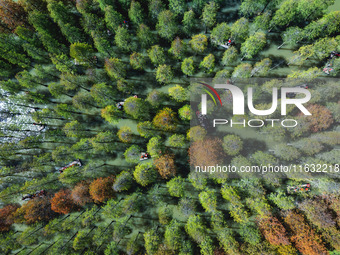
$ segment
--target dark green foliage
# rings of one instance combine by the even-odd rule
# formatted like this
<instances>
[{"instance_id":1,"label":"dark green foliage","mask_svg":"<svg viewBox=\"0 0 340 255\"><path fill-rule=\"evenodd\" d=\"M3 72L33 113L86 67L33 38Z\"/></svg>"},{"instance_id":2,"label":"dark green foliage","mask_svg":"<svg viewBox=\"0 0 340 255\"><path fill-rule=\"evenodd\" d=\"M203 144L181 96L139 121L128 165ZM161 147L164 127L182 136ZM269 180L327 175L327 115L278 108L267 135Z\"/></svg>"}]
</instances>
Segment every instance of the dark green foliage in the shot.
<instances>
[{"instance_id":1,"label":"dark green foliage","mask_svg":"<svg viewBox=\"0 0 340 255\"><path fill-rule=\"evenodd\" d=\"M165 10L160 13L158 17L158 22L156 26L157 31L160 36L168 40L170 40L174 37L178 30L178 27L175 20L175 15L169 10Z\"/></svg>"},{"instance_id":2,"label":"dark green foliage","mask_svg":"<svg viewBox=\"0 0 340 255\"><path fill-rule=\"evenodd\" d=\"M126 161L130 163L138 163L140 161L140 157L142 150L139 146L135 145L133 145L127 149L124 154Z\"/></svg>"},{"instance_id":3,"label":"dark green foliage","mask_svg":"<svg viewBox=\"0 0 340 255\"><path fill-rule=\"evenodd\" d=\"M128 14L131 21L136 25L142 24L144 16L143 14L142 7L140 3L135 1L131 1L130 10L129 8Z\"/></svg>"},{"instance_id":4,"label":"dark green foliage","mask_svg":"<svg viewBox=\"0 0 340 255\"><path fill-rule=\"evenodd\" d=\"M112 7L112 6L109 5L105 7L105 20L108 27L113 34L123 22L123 16Z\"/></svg>"},{"instance_id":5,"label":"dark green foliage","mask_svg":"<svg viewBox=\"0 0 340 255\"><path fill-rule=\"evenodd\" d=\"M183 28L182 28L185 33L189 35L192 34L193 30L195 27L195 14L193 10L188 10L190 11L186 11L184 14L182 22Z\"/></svg>"},{"instance_id":6,"label":"dark green foliage","mask_svg":"<svg viewBox=\"0 0 340 255\"><path fill-rule=\"evenodd\" d=\"M203 23L206 27L210 28L215 24L216 20L217 10L219 9L219 5L216 2L212 1L208 3L204 7L201 18Z\"/></svg>"},{"instance_id":7,"label":"dark green foliage","mask_svg":"<svg viewBox=\"0 0 340 255\"><path fill-rule=\"evenodd\" d=\"M116 178L114 182L113 187L114 191L119 192L128 190L131 186L132 184L133 178L130 172L126 171L122 171Z\"/></svg>"},{"instance_id":8,"label":"dark green foliage","mask_svg":"<svg viewBox=\"0 0 340 255\"><path fill-rule=\"evenodd\" d=\"M147 119L149 116L149 109L147 103L142 99L140 98L130 97L124 101L124 111L128 114L137 119Z\"/></svg>"}]
</instances>

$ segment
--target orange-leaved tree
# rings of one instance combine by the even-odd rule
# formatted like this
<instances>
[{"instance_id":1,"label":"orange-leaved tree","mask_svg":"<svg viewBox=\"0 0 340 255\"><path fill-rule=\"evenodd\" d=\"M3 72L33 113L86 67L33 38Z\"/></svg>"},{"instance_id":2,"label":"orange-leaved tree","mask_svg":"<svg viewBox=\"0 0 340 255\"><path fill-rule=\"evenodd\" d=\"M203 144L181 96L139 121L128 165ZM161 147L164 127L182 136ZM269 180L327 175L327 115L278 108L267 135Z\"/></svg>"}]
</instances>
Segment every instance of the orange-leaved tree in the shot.
<instances>
[{"instance_id":1,"label":"orange-leaved tree","mask_svg":"<svg viewBox=\"0 0 340 255\"><path fill-rule=\"evenodd\" d=\"M206 138L206 139L193 142L189 148L190 164L194 166L212 166L217 164L221 164L225 155L223 151L222 142L223 141L217 138Z\"/></svg>"},{"instance_id":2,"label":"orange-leaved tree","mask_svg":"<svg viewBox=\"0 0 340 255\"><path fill-rule=\"evenodd\" d=\"M320 237L305 221L304 217L300 214L296 212L291 210L284 213L284 220L291 230L292 234L291 240L294 242L295 246L302 254L307 255L324 255L328 254L328 253Z\"/></svg>"},{"instance_id":3,"label":"orange-leaved tree","mask_svg":"<svg viewBox=\"0 0 340 255\"><path fill-rule=\"evenodd\" d=\"M273 216L269 217L262 218L258 221L259 227L263 235L268 242L273 245L289 245L290 243L289 239L288 239L286 230L279 220L276 217Z\"/></svg>"},{"instance_id":4,"label":"orange-leaved tree","mask_svg":"<svg viewBox=\"0 0 340 255\"><path fill-rule=\"evenodd\" d=\"M173 155L165 154L154 160L154 163L159 173L162 177L162 178L167 179L170 177L175 176L176 172L176 168L175 164L174 157Z\"/></svg>"},{"instance_id":5,"label":"orange-leaved tree","mask_svg":"<svg viewBox=\"0 0 340 255\"><path fill-rule=\"evenodd\" d=\"M50 199L49 197L38 197L29 201L21 207L13 214L15 223L23 223L32 224L39 221L43 221L47 222L53 218L57 215L51 208Z\"/></svg>"},{"instance_id":6,"label":"orange-leaved tree","mask_svg":"<svg viewBox=\"0 0 340 255\"><path fill-rule=\"evenodd\" d=\"M313 115L309 116L305 116L305 119L307 122L311 131L315 133L319 131L325 130L330 127L333 122L334 122L331 111L324 106L316 104L312 104L307 107L308 111Z\"/></svg>"},{"instance_id":7,"label":"orange-leaved tree","mask_svg":"<svg viewBox=\"0 0 340 255\"><path fill-rule=\"evenodd\" d=\"M28 23L27 22L27 16L23 7L15 1L11 0L1 0L0 3L0 32L8 32L13 31L19 26L23 26Z\"/></svg>"},{"instance_id":8,"label":"orange-leaved tree","mask_svg":"<svg viewBox=\"0 0 340 255\"><path fill-rule=\"evenodd\" d=\"M72 210L76 209L76 206L73 201L71 197L71 191L67 189L63 189L56 193L55 193L54 197L51 200L51 209L55 212L62 214L67 214L71 212Z\"/></svg>"},{"instance_id":9,"label":"orange-leaved tree","mask_svg":"<svg viewBox=\"0 0 340 255\"><path fill-rule=\"evenodd\" d=\"M100 203L105 201L107 199L113 197L114 193L112 186L113 186L114 178L113 176L110 176L106 178L99 178L92 181L90 185L89 192L92 198L96 203Z\"/></svg>"}]
</instances>

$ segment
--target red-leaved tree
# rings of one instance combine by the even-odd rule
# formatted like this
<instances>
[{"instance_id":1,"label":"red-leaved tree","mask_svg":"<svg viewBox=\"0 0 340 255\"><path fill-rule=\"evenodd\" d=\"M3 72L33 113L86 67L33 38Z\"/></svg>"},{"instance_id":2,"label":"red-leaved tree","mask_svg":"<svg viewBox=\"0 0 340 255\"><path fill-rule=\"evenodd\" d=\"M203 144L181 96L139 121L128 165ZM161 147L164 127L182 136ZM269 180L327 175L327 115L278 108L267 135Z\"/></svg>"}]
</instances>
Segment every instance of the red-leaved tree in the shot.
<instances>
[{"instance_id":1,"label":"red-leaved tree","mask_svg":"<svg viewBox=\"0 0 340 255\"><path fill-rule=\"evenodd\" d=\"M9 230L11 226L14 222L13 216L12 216L15 211L21 206L17 204L10 204L0 209L0 232L9 231Z\"/></svg>"}]
</instances>

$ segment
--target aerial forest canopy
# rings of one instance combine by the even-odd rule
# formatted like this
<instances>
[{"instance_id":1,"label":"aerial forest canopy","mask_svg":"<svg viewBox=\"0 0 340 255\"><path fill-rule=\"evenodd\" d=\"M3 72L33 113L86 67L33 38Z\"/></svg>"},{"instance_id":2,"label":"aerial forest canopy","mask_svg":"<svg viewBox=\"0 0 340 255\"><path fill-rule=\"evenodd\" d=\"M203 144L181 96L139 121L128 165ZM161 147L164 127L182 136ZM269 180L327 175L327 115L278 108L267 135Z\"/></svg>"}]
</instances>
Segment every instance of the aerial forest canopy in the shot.
<instances>
[{"instance_id":1,"label":"aerial forest canopy","mask_svg":"<svg viewBox=\"0 0 340 255\"><path fill-rule=\"evenodd\" d=\"M336 79L340 74L340 0L326 0L217 0L213 1L203 0L0 0L0 254L42 254L55 255L86 254L209 255L300 254L307 255L340 254L340 183L339 179L340 137L340 85ZM272 87L283 87L281 78L311 81L318 78L329 81L308 87L313 98L304 106L313 114L307 118L289 107L287 115L299 121L294 129L265 126L252 130L230 132L221 139L208 137L204 125L190 126L190 122L200 116L190 107L190 93L196 89L190 78L221 79L226 82L251 78L276 78L256 87L256 109L269 109L272 101L259 102L264 98L271 98ZM190 165L216 164L222 159L237 167L272 164L300 164L311 169L316 166L332 167L333 171L316 178L306 175L287 174L283 179L270 174L256 179L248 174L241 174L236 178L203 178L197 173L190 171ZM255 117L277 119L282 116L274 115Z\"/></svg>"}]
</instances>

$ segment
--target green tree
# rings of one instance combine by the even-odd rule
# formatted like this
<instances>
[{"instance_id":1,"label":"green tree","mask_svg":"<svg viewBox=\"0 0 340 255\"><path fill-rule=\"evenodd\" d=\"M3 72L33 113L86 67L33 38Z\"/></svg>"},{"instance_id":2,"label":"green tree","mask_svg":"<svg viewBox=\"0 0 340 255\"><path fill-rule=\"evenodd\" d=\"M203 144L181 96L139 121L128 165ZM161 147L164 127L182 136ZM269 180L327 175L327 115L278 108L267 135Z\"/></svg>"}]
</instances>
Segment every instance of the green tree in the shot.
<instances>
[{"instance_id":1,"label":"green tree","mask_svg":"<svg viewBox=\"0 0 340 255\"><path fill-rule=\"evenodd\" d=\"M174 178L172 178L169 182L168 180L167 185L166 183L170 195L176 197L183 197L184 195L184 180L182 177L178 176Z\"/></svg>"},{"instance_id":2,"label":"green tree","mask_svg":"<svg viewBox=\"0 0 340 255\"><path fill-rule=\"evenodd\" d=\"M233 46L231 46L224 52L222 60L222 64L226 66L230 65L236 62L238 57L238 53L237 49Z\"/></svg>"},{"instance_id":3,"label":"green tree","mask_svg":"<svg viewBox=\"0 0 340 255\"><path fill-rule=\"evenodd\" d=\"M231 34L231 30L227 23L220 23L214 27L211 33L210 38L211 42L216 45L225 44L228 40L229 39Z\"/></svg>"},{"instance_id":4,"label":"green tree","mask_svg":"<svg viewBox=\"0 0 340 255\"><path fill-rule=\"evenodd\" d=\"M239 255L241 254L239 250L239 244L235 239L231 230L226 228L218 232L217 237L222 247L225 252L231 254Z\"/></svg>"},{"instance_id":5,"label":"green tree","mask_svg":"<svg viewBox=\"0 0 340 255\"><path fill-rule=\"evenodd\" d=\"M19 43L16 41L14 35L0 34L0 50L1 58L8 61L9 63L20 66L20 67L25 68L29 66L29 60L23 50Z\"/></svg>"},{"instance_id":6,"label":"green tree","mask_svg":"<svg viewBox=\"0 0 340 255\"><path fill-rule=\"evenodd\" d=\"M149 116L149 108L147 103L142 99L140 98L130 97L124 101L124 111L129 115L136 119L141 119L148 118Z\"/></svg>"},{"instance_id":7,"label":"green tree","mask_svg":"<svg viewBox=\"0 0 340 255\"><path fill-rule=\"evenodd\" d=\"M118 138L123 142L126 143L131 143L133 140L133 133L130 127L126 126L122 126L124 127L121 127L117 133Z\"/></svg>"},{"instance_id":8,"label":"green tree","mask_svg":"<svg viewBox=\"0 0 340 255\"><path fill-rule=\"evenodd\" d=\"M208 73L212 73L214 71L215 65L215 58L213 54L210 54L206 56L200 63L200 68L202 68Z\"/></svg>"},{"instance_id":9,"label":"green tree","mask_svg":"<svg viewBox=\"0 0 340 255\"><path fill-rule=\"evenodd\" d=\"M143 121L145 122L139 122L137 125L137 130L139 134L143 137L147 138L152 137L155 132L155 128L153 127L152 122L148 121Z\"/></svg>"},{"instance_id":10,"label":"green tree","mask_svg":"<svg viewBox=\"0 0 340 255\"><path fill-rule=\"evenodd\" d=\"M158 210L158 214L159 222L163 225L168 225L170 223L172 216L172 210L166 205L162 205Z\"/></svg>"},{"instance_id":11,"label":"green tree","mask_svg":"<svg viewBox=\"0 0 340 255\"><path fill-rule=\"evenodd\" d=\"M166 227L164 236L167 247L168 247L172 250L177 250L181 247L182 235L181 224L175 219L173 219Z\"/></svg>"},{"instance_id":12,"label":"green tree","mask_svg":"<svg viewBox=\"0 0 340 255\"><path fill-rule=\"evenodd\" d=\"M176 34L178 30L178 27L176 23L175 16L170 10L165 10L161 12L158 17L158 22L156 26L156 29L158 33L161 37L166 39L169 40L173 39Z\"/></svg>"},{"instance_id":13,"label":"green tree","mask_svg":"<svg viewBox=\"0 0 340 255\"><path fill-rule=\"evenodd\" d=\"M188 10L190 11L186 11L184 14L182 22L182 29L184 33L189 35L192 34L195 27L195 14L193 10Z\"/></svg>"},{"instance_id":14,"label":"green tree","mask_svg":"<svg viewBox=\"0 0 340 255\"><path fill-rule=\"evenodd\" d=\"M214 79L213 80L214 83L221 82L221 81L225 83L228 82L231 75L229 71L225 69L218 71L215 75Z\"/></svg>"},{"instance_id":15,"label":"green tree","mask_svg":"<svg viewBox=\"0 0 340 255\"><path fill-rule=\"evenodd\" d=\"M265 31L269 29L269 27L271 19L272 15L271 17L272 12L270 10L266 11L260 15L256 16L253 23L256 30L263 30Z\"/></svg>"},{"instance_id":16,"label":"green tree","mask_svg":"<svg viewBox=\"0 0 340 255\"><path fill-rule=\"evenodd\" d=\"M103 118L110 123L113 124L117 123L121 114L120 115L119 109L115 106L111 105L109 105L104 108L105 109L101 109L101 117Z\"/></svg>"},{"instance_id":17,"label":"green tree","mask_svg":"<svg viewBox=\"0 0 340 255\"><path fill-rule=\"evenodd\" d=\"M284 45L293 46L293 47L297 45L304 37L305 35L303 29L302 29L298 27L290 27L285 31L281 35L283 42L278 48L279 49Z\"/></svg>"},{"instance_id":18,"label":"green tree","mask_svg":"<svg viewBox=\"0 0 340 255\"><path fill-rule=\"evenodd\" d=\"M173 147L180 148L184 147L186 144L186 139L184 135L179 134L175 134L171 136L170 136L168 140L169 145Z\"/></svg>"},{"instance_id":19,"label":"green tree","mask_svg":"<svg viewBox=\"0 0 340 255\"><path fill-rule=\"evenodd\" d=\"M148 163L142 163L137 165L134 170L133 175L137 183L138 183L143 186L146 186L156 181L157 176L157 172L154 167L151 161Z\"/></svg>"},{"instance_id":20,"label":"green tree","mask_svg":"<svg viewBox=\"0 0 340 255\"><path fill-rule=\"evenodd\" d=\"M137 37L140 43L143 48L146 48L153 44L155 40L155 36L151 31L149 27L144 24L140 24L137 31Z\"/></svg>"},{"instance_id":21,"label":"green tree","mask_svg":"<svg viewBox=\"0 0 340 255\"><path fill-rule=\"evenodd\" d=\"M174 13L177 15L179 15L183 14L186 8L186 4L184 0L169 0L169 9Z\"/></svg>"},{"instance_id":22,"label":"green tree","mask_svg":"<svg viewBox=\"0 0 340 255\"><path fill-rule=\"evenodd\" d=\"M155 89L156 90L152 90L148 95L146 99L152 106L157 108L157 107L161 105L161 104L164 100L165 94Z\"/></svg>"},{"instance_id":23,"label":"green tree","mask_svg":"<svg viewBox=\"0 0 340 255\"><path fill-rule=\"evenodd\" d=\"M210 189L206 189L206 190L201 192L199 195L199 200L204 209L208 212L212 213L216 211L217 209L217 199L216 195L214 191Z\"/></svg>"},{"instance_id":24,"label":"green tree","mask_svg":"<svg viewBox=\"0 0 340 255\"><path fill-rule=\"evenodd\" d=\"M181 65L181 69L184 74L188 76L192 76L194 74L195 70L194 61L192 57L188 57L190 58L185 58L182 63Z\"/></svg>"},{"instance_id":25,"label":"green tree","mask_svg":"<svg viewBox=\"0 0 340 255\"><path fill-rule=\"evenodd\" d=\"M90 93L92 97L95 101L97 103L101 106L105 106L111 103L112 103L113 97L114 96L116 92L110 87L105 83L97 83L99 84L94 84L91 89Z\"/></svg>"},{"instance_id":26,"label":"green tree","mask_svg":"<svg viewBox=\"0 0 340 255\"><path fill-rule=\"evenodd\" d=\"M84 126L76 120L66 123L63 129L67 137L72 137L76 138L79 137L83 137L87 134L86 133Z\"/></svg>"},{"instance_id":27,"label":"green tree","mask_svg":"<svg viewBox=\"0 0 340 255\"><path fill-rule=\"evenodd\" d=\"M157 65L161 65L165 63L165 56L163 48L158 45L153 45L148 51L148 55L151 61L155 66Z\"/></svg>"},{"instance_id":28,"label":"green tree","mask_svg":"<svg viewBox=\"0 0 340 255\"><path fill-rule=\"evenodd\" d=\"M133 52L130 56L130 64L132 67L133 68L139 70L137 69L143 70L145 63L145 59L143 55L139 53L135 52Z\"/></svg>"},{"instance_id":29,"label":"green tree","mask_svg":"<svg viewBox=\"0 0 340 255\"><path fill-rule=\"evenodd\" d=\"M154 158L159 158L157 157L161 156L163 148L163 142L160 136L154 136L156 137L152 137L147 144L147 152Z\"/></svg>"},{"instance_id":30,"label":"green tree","mask_svg":"<svg viewBox=\"0 0 340 255\"><path fill-rule=\"evenodd\" d=\"M119 253L118 245L115 241L111 241L107 246L104 252L105 255L118 255Z\"/></svg>"},{"instance_id":31,"label":"green tree","mask_svg":"<svg viewBox=\"0 0 340 255\"><path fill-rule=\"evenodd\" d=\"M204 241L206 237L206 228L203 224L200 216L198 215L194 215L190 216L185 226L185 229L186 231L192 239L198 243L200 243Z\"/></svg>"},{"instance_id":32,"label":"green tree","mask_svg":"<svg viewBox=\"0 0 340 255\"><path fill-rule=\"evenodd\" d=\"M223 138L223 143L222 145L224 150L228 155L233 156L237 155L242 149L243 147L243 143L239 136L233 135L228 135Z\"/></svg>"},{"instance_id":33,"label":"green tree","mask_svg":"<svg viewBox=\"0 0 340 255\"><path fill-rule=\"evenodd\" d=\"M231 36L234 40L235 42L240 43L244 41L248 36L249 32L249 21L245 18L243 17L239 19L231 26Z\"/></svg>"},{"instance_id":34,"label":"green tree","mask_svg":"<svg viewBox=\"0 0 340 255\"><path fill-rule=\"evenodd\" d=\"M118 90L128 94L133 92L134 88L134 84L133 83L128 81L124 79L120 79L118 80L117 81L117 88Z\"/></svg>"},{"instance_id":35,"label":"green tree","mask_svg":"<svg viewBox=\"0 0 340 255\"><path fill-rule=\"evenodd\" d=\"M253 58L257 53L263 49L266 44L266 37L264 33L262 32L256 32L255 34L251 36L242 44L241 49L241 53L243 54L243 58Z\"/></svg>"},{"instance_id":36,"label":"green tree","mask_svg":"<svg viewBox=\"0 0 340 255\"><path fill-rule=\"evenodd\" d=\"M133 0L131 3L130 8L128 12L128 15L133 24L138 25L142 23L144 18L142 7L140 3Z\"/></svg>"},{"instance_id":37,"label":"green tree","mask_svg":"<svg viewBox=\"0 0 340 255\"><path fill-rule=\"evenodd\" d=\"M124 78L126 74L126 67L125 65L120 59L116 58L105 59L105 68L110 77L112 77L118 80Z\"/></svg>"},{"instance_id":38,"label":"green tree","mask_svg":"<svg viewBox=\"0 0 340 255\"><path fill-rule=\"evenodd\" d=\"M204 52L207 47L208 43L208 41L207 37L203 34L197 34L196 36L195 34L189 42L191 46L191 47L195 52L199 52L200 53Z\"/></svg>"},{"instance_id":39,"label":"green tree","mask_svg":"<svg viewBox=\"0 0 340 255\"><path fill-rule=\"evenodd\" d=\"M88 110L92 107L96 107L92 102L93 99L90 93L81 91L80 91L74 96L73 96L72 100L72 104L77 108L81 110Z\"/></svg>"},{"instance_id":40,"label":"green tree","mask_svg":"<svg viewBox=\"0 0 340 255\"><path fill-rule=\"evenodd\" d=\"M168 91L171 98L178 102L182 102L188 100L188 97L187 92L182 86L178 85L175 86L170 88L169 87Z\"/></svg>"},{"instance_id":41,"label":"green tree","mask_svg":"<svg viewBox=\"0 0 340 255\"><path fill-rule=\"evenodd\" d=\"M131 145L124 153L125 159L128 163L136 163L140 162L140 159L142 150L139 146L135 145Z\"/></svg>"},{"instance_id":42,"label":"green tree","mask_svg":"<svg viewBox=\"0 0 340 255\"><path fill-rule=\"evenodd\" d=\"M159 244L160 246L160 241L159 236L155 230L150 230L144 233L144 237L146 253L149 255L151 255L156 254L156 253L158 249Z\"/></svg>"},{"instance_id":43,"label":"green tree","mask_svg":"<svg viewBox=\"0 0 340 255\"><path fill-rule=\"evenodd\" d=\"M253 245L260 243L261 239L261 234L257 227L254 223L247 223L249 224L245 224L241 225L240 234L245 242L249 243Z\"/></svg>"},{"instance_id":44,"label":"green tree","mask_svg":"<svg viewBox=\"0 0 340 255\"><path fill-rule=\"evenodd\" d=\"M204 139L207 133L206 129L200 126L194 126L196 127L192 127L188 130L187 135L188 139L193 141L197 141L202 140Z\"/></svg>"},{"instance_id":45,"label":"green tree","mask_svg":"<svg viewBox=\"0 0 340 255\"><path fill-rule=\"evenodd\" d=\"M119 48L123 50L129 51L135 49L135 46L131 39L132 38L127 28L123 26L119 26L116 30L115 38L115 42L118 47Z\"/></svg>"},{"instance_id":46,"label":"green tree","mask_svg":"<svg viewBox=\"0 0 340 255\"><path fill-rule=\"evenodd\" d=\"M181 213L185 216L189 216L193 214L195 214L196 210L196 205L194 200L190 198L186 197L182 197L179 202L178 204L178 208Z\"/></svg>"},{"instance_id":47,"label":"green tree","mask_svg":"<svg viewBox=\"0 0 340 255\"><path fill-rule=\"evenodd\" d=\"M313 45L304 45L306 46L302 46L297 50L299 51L295 51L293 56L290 59L289 65L290 64L302 65L306 62L305 61L314 56L314 49Z\"/></svg>"},{"instance_id":48,"label":"green tree","mask_svg":"<svg viewBox=\"0 0 340 255\"><path fill-rule=\"evenodd\" d=\"M274 154L279 157L285 160L290 161L298 159L301 155L299 151L299 150L292 146L289 146L285 144L279 144L274 147Z\"/></svg>"},{"instance_id":49,"label":"green tree","mask_svg":"<svg viewBox=\"0 0 340 255\"><path fill-rule=\"evenodd\" d=\"M337 31L337 27L339 26L340 22L340 11L334 11L325 15L321 18L312 22L305 27L304 29L304 33L306 37L310 40L313 40L319 37L324 37L329 36L333 34Z\"/></svg>"},{"instance_id":50,"label":"green tree","mask_svg":"<svg viewBox=\"0 0 340 255\"><path fill-rule=\"evenodd\" d=\"M232 74L232 77L243 78L250 78L251 76L252 66L250 64L246 63L241 63L235 68Z\"/></svg>"},{"instance_id":51,"label":"green tree","mask_svg":"<svg viewBox=\"0 0 340 255\"><path fill-rule=\"evenodd\" d=\"M270 164L271 165L275 165L277 163L277 159L273 156L267 153L260 151L256 151L252 156L253 161L258 165L266 165Z\"/></svg>"},{"instance_id":52,"label":"green tree","mask_svg":"<svg viewBox=\"0 0 340 255\"><path fill-rule=\"evenodd\" d=\"M171 66L167 65L163 64L165 65L159 65L156 71L156 80L160 83L170 83L173 78L173 72L171 68Z\"/></svg>"},{"instance_id":53,"label":"green tree","mask_svg":"<svg viewBox=\"0 0 340 255\"><path fill-rule=\"evenodd\" d=\"M317 153L318 153L324 149L324 145L320 142L316 140L309 138L304 138L300 140L294 143L293 142L293 146L297 148L300 151L309 156L311 156Z\"/></svg>"},{"instance_id":54,"label":"green tree","mask_svg":"<svg viewBox=\"0 0 340 255\"><path fill-rule=\"evenodd\" d=\"M185 46L182 40L178 37L176 37L174 41L171 44L171 48L169 49L169 53L173 55L176 59L182 59L182 58L184 54Z\"/></svg>"},{"instance_id":55,"label":"green tree","mask_svg":"<svg viewBox=\"0 0 340 255\"><path fill-rule=\"evenodd\" d=\"M269 197L268 196L269 200L270 200L281 209L284 210L290 210L295 208L294 199L293 197L289 196L287 196L284 192L280 191L276 193L271 193Z\"/></svg>"},{"instance_id":56,"label":"green tree","mask_svg":"<svg viewBox=\"0 0 340 255\"><path fill-rule=\"evenodd\" d=\"M254 1L250 0L246 0L242 2L240 8L240 13L245 16L254 16L254 15L262 13L269 4L271 2L267 0Z\"/></svg>"},{"instance_id":57,"label":"green tree","mask_svg":"<svg viewBox=\"0 0 340 255\"><path fill-rule=\"evenodd\" d=\"M46 14L41 13L37 11L34 11L29 14L29 21L33 26L37 32L40 40L49 53L57 55L66 54L67 50L67 48L52 36L55 34L54 31L57 31L56 25L50 20L50 16Z\"/></svg>"},{"instance_id":58,"label":"green tree","mask_svg":"<svg viewBox=\"0 0 340 255\"><path fill-rule=\"evenodd\" d=\"M80 30L77 26L77 22L76 17L62 1L57 2L55 1L46 1L48 2L47 7L51 17L59 26L62 33L67 39L70 43L74 43L76 42L83 41L84 37Z\"/></svg>"},{"instance_id":59,"label":"green tree","mask_svg":"<svg viewBox=\"0 0 340 255\"><path fill-rule=\"evenodd\" d=\"M279 26L283 26L287 25L293 21L296 20L299 15L297 8L298 6L298 2L290 0L287 0L283 2L282 3L276 11L271 21L271 27Z\"/></svg>"},{"instance_id":60,"label":"green tree","mask_svg":"<svg viewBox=\"0 0 340 255\"><path fill-rule=\"evenodd\" d=\"M208 3L204 6L204 7L201 18L202 19L202 23L204 24L206 28L210 28L213 27L216 22L216 18L218 9L219 9L219 5L216 2L212 1Z\"/></svg>"},{"instance_id":61,"label":"green tree","mask_svg":"<svg viewBox=\"0 0 340 255\"><path fill-rule=\"evenodd\" d=\"M124 20L123 16L112 7L114 6L108 5L105 8L105 21L107 25L107 26L113 34L117 30L121 24L123 24L123 20Z\"/></svg>"},{"instance_id":62,"label":"green tree","mask_svg":"<svg viewBox=\"0 0 340 255\"><path fill-rule=\"evenodd\" d=\"M184 106L180 108L178 112L180 119L185 120L183 121L188 121L192 119L192 111L190 105L184 105Z\"/></svg>"},{"instance_id":63,"label":"green tree","mask_svg":"<svg viewBox=\"0 0 340 255\"><path fill-rule=\"evenodd\" d=\"M251 76L267 76L265 75L269 72L272 62L269 58L266 58L255 64L251 73Z\"/></svg>"},{"instance_id":64,"label":"green tree","mask_svg":"<svg viewBox=\"0 0 340 255\"><path fill-rule=\"evenodd\" d=\"M157 18L161 12L165 10L165 4L160 0L151 0L148 5L149 13L151 19L153 20L157 20Z\"/></svg>"}]
</instances>

